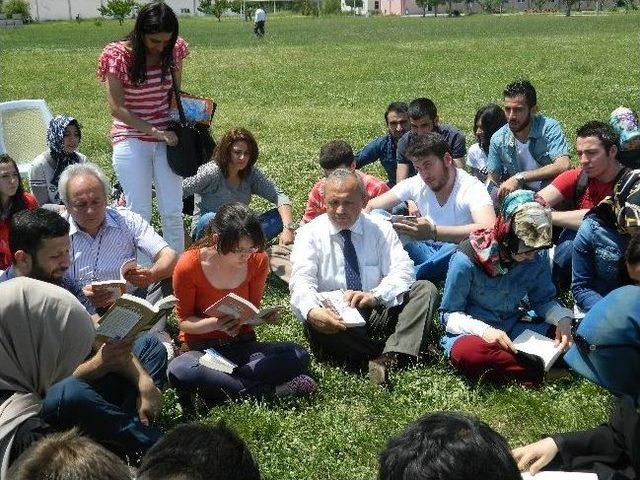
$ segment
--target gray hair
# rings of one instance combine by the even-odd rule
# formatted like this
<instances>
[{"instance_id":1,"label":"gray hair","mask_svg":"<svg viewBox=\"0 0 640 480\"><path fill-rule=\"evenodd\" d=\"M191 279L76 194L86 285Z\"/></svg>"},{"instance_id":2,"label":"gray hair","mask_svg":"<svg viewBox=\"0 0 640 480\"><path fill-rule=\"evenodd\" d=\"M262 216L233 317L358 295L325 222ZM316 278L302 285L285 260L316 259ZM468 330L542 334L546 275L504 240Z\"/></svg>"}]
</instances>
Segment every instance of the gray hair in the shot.
<instances>
[{"instance_id":1,"label":"gray hair","mask_svg":"<svg viewBox=\"0 0 640 480\"><path fill-rule=\"evenodd\" d=\"M324 187L324 193L326 197L326 191L328 183L333 183L338 185L342 185L349 179L355 180L357 187L357 189L361 196L366 201L368 201L369 197L361 177L353 170L346 168L338 168L334 170L327 176Z\"/></svg>"},{"instance_id":2,"label":"gray hair","mask_svg":"<svg viewBox=\"0 0 640 480\"><path fill-rule=\"evenodd\" d=\"M104 191L105 199L108 199L111 188L109 180L103 171L96 165L92 163L77 163L69 166L62 172L59 178L58 187L60 197L63 203L68 207L68 195L67 186L69 181L73 178L82 175L89 175L98 179L102 185Z\"/></svg>"}]
</instances>

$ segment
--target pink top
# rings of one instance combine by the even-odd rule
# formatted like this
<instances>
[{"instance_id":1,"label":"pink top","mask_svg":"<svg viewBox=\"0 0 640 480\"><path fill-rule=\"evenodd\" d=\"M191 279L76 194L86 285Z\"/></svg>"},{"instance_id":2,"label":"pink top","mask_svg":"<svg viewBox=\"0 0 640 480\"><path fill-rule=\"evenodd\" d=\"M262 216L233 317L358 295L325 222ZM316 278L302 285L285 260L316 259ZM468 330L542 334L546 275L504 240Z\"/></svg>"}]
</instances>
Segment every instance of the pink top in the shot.
<instances>
[{"instance_id":1,"label":"pink top","mask_svg":"<svg viewBox=\"0 0 640 480\"><path fill-rule=\"evenodd\" d=\"M124 106L134 115L160 129L164 129L167 125L169 117L169 94L172 83L170 72L166 73L163 80L160 63L147 69L145 82L139 85L133 84L129 77L128 71L133 58L132 52L125 47L125 41L116 41L108 44L103 50L99 58L97 74L101 81L106 81L107 74L112 74L120 80L124 91ZM113 144L127 138L135 138L145 141L154 142L158 140L133 128L119 120L114 118L111 134ZM183 60L189 53L188 44L179 36L173 50L173 60L177 70L181 69Z\"/></svg>"}]
</instances>

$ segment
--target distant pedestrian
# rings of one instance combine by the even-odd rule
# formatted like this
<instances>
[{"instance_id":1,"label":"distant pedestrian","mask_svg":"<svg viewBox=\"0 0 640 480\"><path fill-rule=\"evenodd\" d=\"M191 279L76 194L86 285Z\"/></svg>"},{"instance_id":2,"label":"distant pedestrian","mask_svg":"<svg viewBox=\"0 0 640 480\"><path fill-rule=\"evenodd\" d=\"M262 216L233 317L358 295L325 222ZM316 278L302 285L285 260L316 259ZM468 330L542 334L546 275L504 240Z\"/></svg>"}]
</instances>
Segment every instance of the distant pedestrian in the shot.
<instances>
[{"instance_id":1,"label":"distant pedestrian","mask_svg":"<svg viewBox=\"0 0 640 480\"><path fill-rule=\"evenodd\" d=\"M260 37L264 36L265 32L264 28L266 20L266 12L262 7L258 7L255 12L254 21L254 32L256 36Z\"/></svg>"}]
</instances>

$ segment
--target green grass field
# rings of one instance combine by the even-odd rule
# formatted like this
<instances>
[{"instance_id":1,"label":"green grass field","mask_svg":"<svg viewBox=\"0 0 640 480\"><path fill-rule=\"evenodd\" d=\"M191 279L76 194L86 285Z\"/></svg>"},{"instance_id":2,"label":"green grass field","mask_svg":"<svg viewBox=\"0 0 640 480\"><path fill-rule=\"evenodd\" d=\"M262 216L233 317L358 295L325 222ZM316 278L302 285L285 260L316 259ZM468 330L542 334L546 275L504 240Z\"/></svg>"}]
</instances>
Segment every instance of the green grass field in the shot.
<instances>
[{"instance_id":1,"label":"green grass field","mask_svg":"<svg viewBox=\"0 0 640 480\"><path fill-rule=\"evenodd\" d=\"M388 101L428 96L436 102L441 120L462 128L471 144L471 125L476 108L491 101L500 102L502 88L517 76L527 77L537 86L540 111L559 120L573 143L575 129L586 120L607 118L610 111L621 104L638 107L638 14L570 17L540 15L488 16L477 15L466 18L305 18L282 15L268 19L265 39L254 39L250 24L236 19L182 19L180 32L192 46L183 77L183 89L215 98L219 105L215 123L216 137L231 126L244 125L257 135L261 149L259 164L293 197L296 214L302 213L308 189L321 173L315 161L320 145L333 138L343 138L358 148L383 131L382 113ZM249 442L265 479L375 479L377 456L387 438L424 413L444 409L465 410L481 417L508 438L513 447L538 438L540 434L592 426L605 419L612 400L603 390L579 379L561 381L536 391L467 384L442 360L396 375L390 389L374 387L364 377L314 362L313 373L321 388L312 398L278 403L236 402L217 407L202 418L207 421L226 420ZM103 45L126 34L132 25L106 22L99 27L87 20L80 24L59 22L31 25L16 31L0 31L0 101L24 98L45 98L55 113L67 112L77 117L83 125L82 151L111 172L108 132L111 121L103 89L95 77L96 61ZM260 338L305 342L300 327L289 313L282 324L259 331ZM168 426L185 420L169 391L163 421ZM267 303L288 303L288 292L278 282L269 280Z\"/></svg>"}]
</instances>

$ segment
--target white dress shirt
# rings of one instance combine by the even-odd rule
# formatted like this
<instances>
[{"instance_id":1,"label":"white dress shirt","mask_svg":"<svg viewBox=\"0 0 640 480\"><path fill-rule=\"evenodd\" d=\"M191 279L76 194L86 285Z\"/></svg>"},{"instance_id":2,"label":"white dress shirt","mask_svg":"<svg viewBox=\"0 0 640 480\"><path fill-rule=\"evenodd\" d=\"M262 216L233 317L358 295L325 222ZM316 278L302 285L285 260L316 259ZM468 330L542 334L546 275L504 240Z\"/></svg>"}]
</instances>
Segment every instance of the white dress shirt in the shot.
<instances>
[{"instance_id":1,"label":"white dress shirt","mask_svg":"<svg viewBox=\"0 0 640 480\"><path fill-rule=\"evenodd\" d=\"M323 214L298 229L291 255L292 271L290 282L291 304L294 312L300 321L305 321L310 310L320 306L315 293L337 290L346 288L343 247L344 241L337 228L330 221L327 214ZM413 264L389 221L362 213L351 228L351 238L357 254L363 291L372 292L388 309L401 303L403 293L409 290L415 280Z\"/></svg>"}]
</instances>

